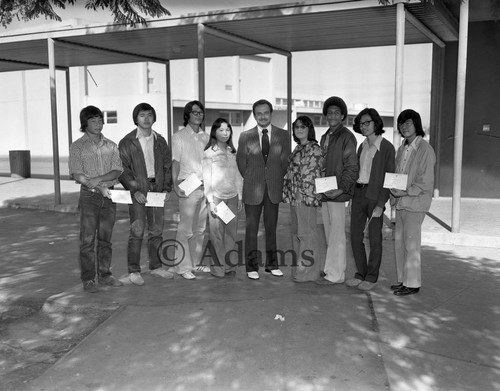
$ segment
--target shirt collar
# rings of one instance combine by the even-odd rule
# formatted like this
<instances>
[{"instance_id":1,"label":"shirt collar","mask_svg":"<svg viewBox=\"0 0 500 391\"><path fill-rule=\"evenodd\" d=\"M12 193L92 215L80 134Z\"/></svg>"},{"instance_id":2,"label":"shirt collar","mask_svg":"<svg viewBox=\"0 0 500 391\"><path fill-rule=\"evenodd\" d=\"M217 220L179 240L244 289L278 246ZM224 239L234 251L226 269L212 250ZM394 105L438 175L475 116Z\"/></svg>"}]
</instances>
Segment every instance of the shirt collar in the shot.
<instances>
[{"instance_id":1,"label":"shirt collar","mask_svg":"<svg viewBox=\"0 0 500 391\"><path fill-rule=\"evenodd\" d=\"M92 139L89 136L87 132L86 131L83 137L86 142L89 142L94 143ZM107 139L102 134L98 135L100 136L98 144L99 144L105 140Z\"/></svg>"},{"instance_id":2,"label":"shirt collar","mask_svg":"<svg viewBox=\"0 0 500 391\"><path fill-rule=\"evenodd\" d=\"M193 135L193 136L197 136L203 133L204 133L203 128L202 129L201 125L198 132L195 132L192 127L191 127L189 123L184 127L189 131L189 133Z\"/></svg>"},{"instance_id":3,"label":"shirt collar","mask_svg":"<svg viewBox=\"0 0 500 391\"><path fill-rule=\"evenodd\" d=\"M383 136L379 135L378 135L373 144L376 148L379 152L380 151L380 147L382 140ZM362 144L363 144L363 148L365 146L370 146L370 145L367 138L365 138L365 139Z\"/></svg>"},{"instance_id":4,"label":"shirt collar","mask_svg":"<svg viewBox=\"0 0 500 391\"><path fill-rule=\"evenodd\" d=\"M143 138L146 139L147 137L142 134L138 128L136 131L136 138L139 139ZM156 132L152 130L151 135L149 137L153 134L155 141L157 138Z\"/></svg>"},{"instance_id":5,"label":"shirt collar","mask_svg":"<svg viewBox=\"0 0 500 391\"><path fill-rule=\"evenodd\" d=\"M267 126L269 127L264 128L266 129L268 130L268 135L270 135L272 129L272 125L270 124ZM260 126L260 125L257 125L259 135L262 135L262 130L265 129Z\"/></svg>"},{"instance_id":6,"label":"shirt collar","mask_svg":"<svg viewBox=\"0 0 500 391\"><path fill-rule=\"evenodd\" d=\"M417 150L422 140L422 138L421 136L417 136L409 146L411 148L415 150Z\"/></svg>"},{"instance_id":7,"label":"shirt collar","mask_svg":"<svg viewBox=\"0 0 500 391\"><path fill-rule=\"evenodd\" d=\"M338 130L342 128L343 128L344 125L342 121L341 123L340 123L336 126L333 128L329 128L327 132L327 134L331 135L337 131Z\"/></svg>"}]
</instances>

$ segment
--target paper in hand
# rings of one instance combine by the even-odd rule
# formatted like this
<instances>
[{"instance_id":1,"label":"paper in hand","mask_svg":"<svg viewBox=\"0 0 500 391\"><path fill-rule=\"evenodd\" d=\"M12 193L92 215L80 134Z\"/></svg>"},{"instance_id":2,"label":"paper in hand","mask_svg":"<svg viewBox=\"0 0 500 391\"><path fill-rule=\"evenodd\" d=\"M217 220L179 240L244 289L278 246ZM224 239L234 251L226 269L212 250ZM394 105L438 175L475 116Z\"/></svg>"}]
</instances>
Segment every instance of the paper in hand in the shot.
<instances>
[{"instance_id":1,"label":"paper in hand","mask_svg":"<svg viewBox=\"0 0 500 391\"><path fill-rule=\"evenodd\" d=\"M221 201L220 203L216 205L216 215L226 224L228 224L231 220L235 218L234 214L230 209L225 202Z\"/></svg>"},{"instance_id":2,"label":"paper in hand","mask_svg":"<svg viewBox=\"0 0 500 391\"><path fill-rule=\"evenodd\" d=\"M329 176L331 177L315 178L315 182L316 192L317 194L324 193L331 190L336 190L337 188L337 183L336 176Z\"/></svg>"},{"instance_id":3,"label":"paper in hand","mask_svg":"<svg viewBox=\"0 0 500 391\"><path fill-rule=\"evenodd\" d=\"M114 203L127 204L133 204L131 196L130 191L126 190L118 190L110 189L109 191L111 194L111 199Z\"/></svg>"},{"instance_id":4,"label":"paper in hand","mask_svg":"<svg viewBox=\"0 0 500 391\"><path fill-rule=\"evenodd\" d=\"M147 195L147 199L146 206L149 207L163 207L164 205L166 193L160 192L148 192Z\"/></svg>"},{"instance_id":5,"label":"paper in hand","mask_svg":"<svg viewBox=\"0 0 500 391\"><path fill-rule=\"evenodd\" d=\"M192 174L179 184L179 188L181 188L185 193L188 196L202 184L201 180L195 175L197 174L192 173Z\"/></svg>"},{"instance_id":6,"label":"paper in hand","mask_svg":"<svg viewBox=\"0 0 500 391\"><path fill-rule=\"evenodd\" d=\"M408 177L406 174L386 173L384 182L383 187L386 188L392 189L406 190Z\"/></svg>"}]
</instances>

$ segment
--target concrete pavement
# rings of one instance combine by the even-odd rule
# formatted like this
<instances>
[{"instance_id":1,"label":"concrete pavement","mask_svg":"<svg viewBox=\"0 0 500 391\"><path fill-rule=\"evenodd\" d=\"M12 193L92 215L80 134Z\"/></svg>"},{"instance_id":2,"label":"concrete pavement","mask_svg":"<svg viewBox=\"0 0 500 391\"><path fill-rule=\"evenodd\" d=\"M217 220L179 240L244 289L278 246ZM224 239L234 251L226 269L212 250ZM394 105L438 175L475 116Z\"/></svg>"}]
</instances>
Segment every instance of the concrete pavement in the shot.
<instances>
[{"instance_id":1,"label":"concrete pavement","mask_svg":"<svg viewBox=\"0 0 500 391\"><path fill-rule=\"evenodd\" d=\"M40 376L28 383L25 389L40 390L331 390L492 390L500 389L500 312L499 297L500 249L493 247L474 247L427 243L423 248L423 287L419 294L402 298L395 297L388 288L395 280L393 242L384 241L384 259L378 286L368 294L345 286L318 286L312 283L297 284L290 281L290 269L284 266L285 277L280 280L264 274L259 282L249 281L240 266L235 280L220 280L203 273L196 281L158 279L145 273L145 286L138 287L128 284L120 288L108 288L94 295L82 292L77 265L78 219L76 214L24 209L0 209L2 221L0 279L3 301L6 306L16 300L44 297L43 311L65 331L87 321L86 314L94 308L109 311L113 314ZM113 273L126 281L126 244L128 225L126 208L119 207L114 234ZM1 203L9 203L50 197L50 192L40 195L44 183L24 183L29 193L22 195L0 185ZM279 247L289 248L289 214L284 205L280 210ZM175 238L175 205L174 200L167 205L165 238ZM35 335L18 335L21 344L34 344L48 333L48 328ZM67 196L73 206L75 194L69 189ZM352 274L353 264L348 262L348 277ZM498 232L493 227L485 230L492 235ZM243 227L240 223L239 236L243 238ZM8 337L16 331L7 328Z\"/></svg>"}]
</instances>

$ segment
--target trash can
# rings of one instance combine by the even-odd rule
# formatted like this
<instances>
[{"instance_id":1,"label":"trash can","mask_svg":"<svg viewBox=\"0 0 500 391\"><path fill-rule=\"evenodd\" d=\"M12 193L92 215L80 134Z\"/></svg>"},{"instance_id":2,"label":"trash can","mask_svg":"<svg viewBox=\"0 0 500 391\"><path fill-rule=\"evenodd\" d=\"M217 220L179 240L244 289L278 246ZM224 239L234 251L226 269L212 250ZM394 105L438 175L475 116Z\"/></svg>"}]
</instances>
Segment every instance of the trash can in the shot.
<instances>
[{"instance_id":1,"label":"trash can","mask_svg":"<svg viewBox=\"0 0 500 391\"><path fill-rule=\"evenodd\" d=\"M29 178L31 175L31 167L30 150L15 150L13 151L9 151L9 157L11 173L11 177L16 177Z\"/></svg>"}]
</instances>

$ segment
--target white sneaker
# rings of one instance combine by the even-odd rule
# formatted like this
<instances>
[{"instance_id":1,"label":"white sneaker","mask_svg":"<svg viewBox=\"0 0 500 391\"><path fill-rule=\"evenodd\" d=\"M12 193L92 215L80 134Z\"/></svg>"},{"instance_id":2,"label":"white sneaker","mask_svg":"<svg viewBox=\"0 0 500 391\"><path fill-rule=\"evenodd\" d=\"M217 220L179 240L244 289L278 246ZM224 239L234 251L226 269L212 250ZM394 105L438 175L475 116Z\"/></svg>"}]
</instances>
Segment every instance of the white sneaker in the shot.
<instances>
[{"instance_id":1,"label":"white sneaker","mask_svg":"<svg viewBox=\"0 0 500 391\"><path fill-rule=\"evenodd\" d=\"M129 273L129 280L135 285L144 285L144 281L140 273L139 272Z\"/></svg>"},{"instance_id":2,"label":"white sneaker","mask_svg":"<svg viewBox=\"0 0 500 391\"><path fill-rule=\"evenodd\" d=\"M153 276L161 277L167 279L172 279L174 278L174 274L171 272L164 269L160 267L160 268L155 269L150 272Z\"/></svg>"},{"instance_id":3,"label":"white sneaker","mask_svg":"<svg viewBox=\"0 0 500 391\"><path fill-rule=\"evenodd\" d=\"M270 270L271 269L266 269L264 270L268 273L270 273L274 276L279 277L283 277L283 275L282 271L278 269L274 269Z\"/></svg>"},{"instance_id":4,"label":"white sneaker","mask_svg":"<svg viewBox=\"0 0 500 391\"><path fill-rule=\"evenodd\" d=\"M189 272L186 272L180 275L184 278L188 280L196 279L196 277L192 272L188 271Z\"/></svg>"},{"instance_id":5,"label":"white sneaker","mask_svg":"<svg viewBox=\"0 0 500 391\"><path fill-rule=\"evenodd\" d=\"M196 272L202 272L209 273L211 271L209 266L201 265L194 268L195 273Z\"/></svg>"},{"instance_id":6,"label":"white sneaker","mask_svg":"<svg viewBox=\"0 0 500 391\"><path fill-rule=\"evenodd\" d=\"M247 276L248 278L253 280L257 280L259 279L259 275L258 272L254 271L250 272L247 272Z\"/></svg>"}]
</instances>

